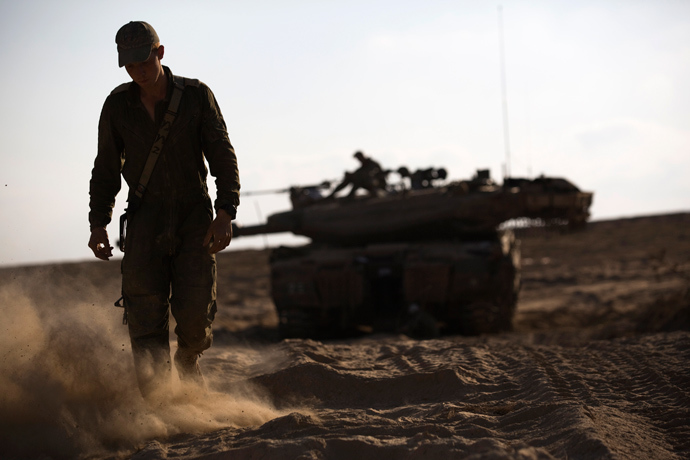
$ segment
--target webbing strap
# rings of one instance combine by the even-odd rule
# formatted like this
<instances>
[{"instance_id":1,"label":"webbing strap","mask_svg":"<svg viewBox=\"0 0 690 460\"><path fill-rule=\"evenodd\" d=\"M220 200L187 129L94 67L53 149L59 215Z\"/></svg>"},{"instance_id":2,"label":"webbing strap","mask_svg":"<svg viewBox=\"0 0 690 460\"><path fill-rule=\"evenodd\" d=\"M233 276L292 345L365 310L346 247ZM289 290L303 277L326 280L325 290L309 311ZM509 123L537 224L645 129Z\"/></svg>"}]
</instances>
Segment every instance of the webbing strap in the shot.
<instances>
[{"instance_id":1,"label":"webbing strap","mask_svg":"<svg viewBox=\"0 0 690 460\"><path fill-rule=\"evenodd\" d=\"M138 184L135 190L135 194L138 198L142 198L151 175L162 150L163 145L169 133L170 128L176 117L184 88L184 84L180 81L180 77L173 77L174 87L169 105L151 149Z\"/></svg>"}]
</instances>

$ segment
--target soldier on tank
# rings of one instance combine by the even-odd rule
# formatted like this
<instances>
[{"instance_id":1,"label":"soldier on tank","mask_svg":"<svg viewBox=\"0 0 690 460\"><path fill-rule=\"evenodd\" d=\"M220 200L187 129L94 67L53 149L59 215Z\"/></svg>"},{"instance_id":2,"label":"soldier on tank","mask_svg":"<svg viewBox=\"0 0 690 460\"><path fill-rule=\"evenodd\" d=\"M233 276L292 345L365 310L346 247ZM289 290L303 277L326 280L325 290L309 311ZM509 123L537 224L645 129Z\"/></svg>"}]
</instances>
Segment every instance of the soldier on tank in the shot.
<instances>
[{"instance_id":1,"label":"soldier on tank","mask_svg":"<svg viewBox=\"0 0 690 460\"><path fill-rule=\"evenodd\" d=\"M381 168L380 164L371 158L364 155L362 151L357 151L353 156L361 163L360 167L352 173L346 172L343 180L331 193L327 198L332 198L337 193L349 185L353 186L346 198L351 198L355 196L358 189L365 189L372 196L376 196L385 191L387 183L385 171Z\"/></svg>"},{"instance_id":2,"label":"soldier on tank","mask_svg":"<svg viewBox=\"0 0 690 460\"><path fill-rule=\"evenodd\" d=\"M98 135L98 148L90 183L90 247L98 259L107 260L113 255L106 228L111 219L115 198L121 187L121 175L128 184L127 233L122 242L126 251L122 263L122 293L139 387L145 398L159 393L168 394L171 372L168 325L170 310L176 321L177 349L173 360L181 380L204 384L197 358L212 344L212 324L216 311L216 253L227 247L232 239L231 221L235 218L240 186L236 155L228 137L225 122L215 98L209 87L197 80L174 76L169 68L161 65L165 50L154 29L144 21L126 23L116 34L120 68L124 66L132 81L116 88L106 99L100 117ZM208 162L211 174L216 178L215 218L206 180L208 173L204 160Z\"/></svg>"}]
</instances>

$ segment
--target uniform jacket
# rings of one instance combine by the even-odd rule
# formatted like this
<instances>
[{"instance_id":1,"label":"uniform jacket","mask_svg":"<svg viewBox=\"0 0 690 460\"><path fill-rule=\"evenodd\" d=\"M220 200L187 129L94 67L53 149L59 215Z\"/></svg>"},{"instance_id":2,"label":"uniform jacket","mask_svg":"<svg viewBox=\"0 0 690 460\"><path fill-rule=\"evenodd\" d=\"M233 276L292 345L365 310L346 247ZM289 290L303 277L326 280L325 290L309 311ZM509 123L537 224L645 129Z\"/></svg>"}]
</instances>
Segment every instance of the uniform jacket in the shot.
<instances>
[{"instance_id":1,"label":"uniform jacket","mask_svg":"<svg viewBox=\"0 0 690 460\"><path fill-rule=\"evenodd\" d=\"M173 200L177 197L188 199L191 195L208 196L206 181L208 173L204 160L208 162L210 172L216 179L217 198L215 204L216 209L228 204L238 205L240 184L236 155L228 137L226 126L215 98L209 87L197 80L184 79L185 87L176 118L172 126L152 175L143 198L144 203L156 201ZM111 220L115 198L121 187L121 176L125 179L132 194L138 183L144 166L166 110L174 87L170 69L163 66L168 82L167 98L156 105L154 122L141 102L138 85L132 82L121 85L112 92L105 101L99 122L98 149L90 183L90 206L89 221L92 226L106 226Z\"/></svg>"}]
</instances>

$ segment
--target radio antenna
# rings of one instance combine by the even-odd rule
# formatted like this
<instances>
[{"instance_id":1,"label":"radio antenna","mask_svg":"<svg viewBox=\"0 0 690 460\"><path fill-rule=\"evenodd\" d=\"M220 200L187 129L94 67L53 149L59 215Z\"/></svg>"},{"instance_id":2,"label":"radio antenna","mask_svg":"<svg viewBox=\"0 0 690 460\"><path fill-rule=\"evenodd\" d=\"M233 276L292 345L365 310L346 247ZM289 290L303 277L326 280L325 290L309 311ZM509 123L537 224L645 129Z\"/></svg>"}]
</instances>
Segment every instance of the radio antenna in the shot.
<instances>
[{"instance_id":1,"label":"radio antenna","mask_svg":"<svg viewBox=\"0 0 690 460\"><path fill-rule=\"evenodd\" d=\"M257 201L254 201L255 211L257 216L259 220L259 222L263 222L263 219L259 204ZM263 233L264 249L267 249L269 245L268 238L266 233Z\"/></svg>"},{"instance_id":2,"label":"radio antenna","mask_svg":"<svg viewBox=\"0 0 690 460\"><path fill-rule=\"evenodd\" d=\"M511 177L511 171L510 145L509 132L508 111L507 100L506 77L505 59L504 40L502 11L502 7L500 4L498 7L499 45L500 61L501 78L502 100L503 124L505 154L506 158L505 169L504 173L505 177Z\"/></svg>"}]
</instances>

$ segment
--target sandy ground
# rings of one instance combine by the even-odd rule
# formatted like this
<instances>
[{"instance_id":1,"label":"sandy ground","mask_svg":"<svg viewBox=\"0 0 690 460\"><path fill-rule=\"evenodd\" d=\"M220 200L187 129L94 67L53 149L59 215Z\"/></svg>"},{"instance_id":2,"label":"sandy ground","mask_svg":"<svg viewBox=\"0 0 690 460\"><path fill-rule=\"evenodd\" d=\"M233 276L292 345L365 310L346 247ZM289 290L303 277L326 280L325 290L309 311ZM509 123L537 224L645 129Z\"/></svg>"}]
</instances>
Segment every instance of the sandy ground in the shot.
<instances>
[{"instance_id":1,"label":"sandy ground","mask_svg":"<svg viewBox=\"0 0 690 460\"><path fill-rule=\"evenodd\" d=\"M161 404L145 404L136 390L128 340L119 309L111 306L119 294L119 264L96 262L0 269L0 305L3 317L0 338L0 458L44 458L363 459L450 458L491 459L675 459L690 458L690 213L592 223L586 232L562 235L543 231L522 235L523 284L513 333L478 337L450 336L432 340L414 340L402 335L372 335L336 341L277 340L276 317L269 295L267 251L226 252L219 256L219 311L215 325L216 344L201 359L211 390L207 396L176 382L176 397Z\"/></svg>"}]
</instances>

